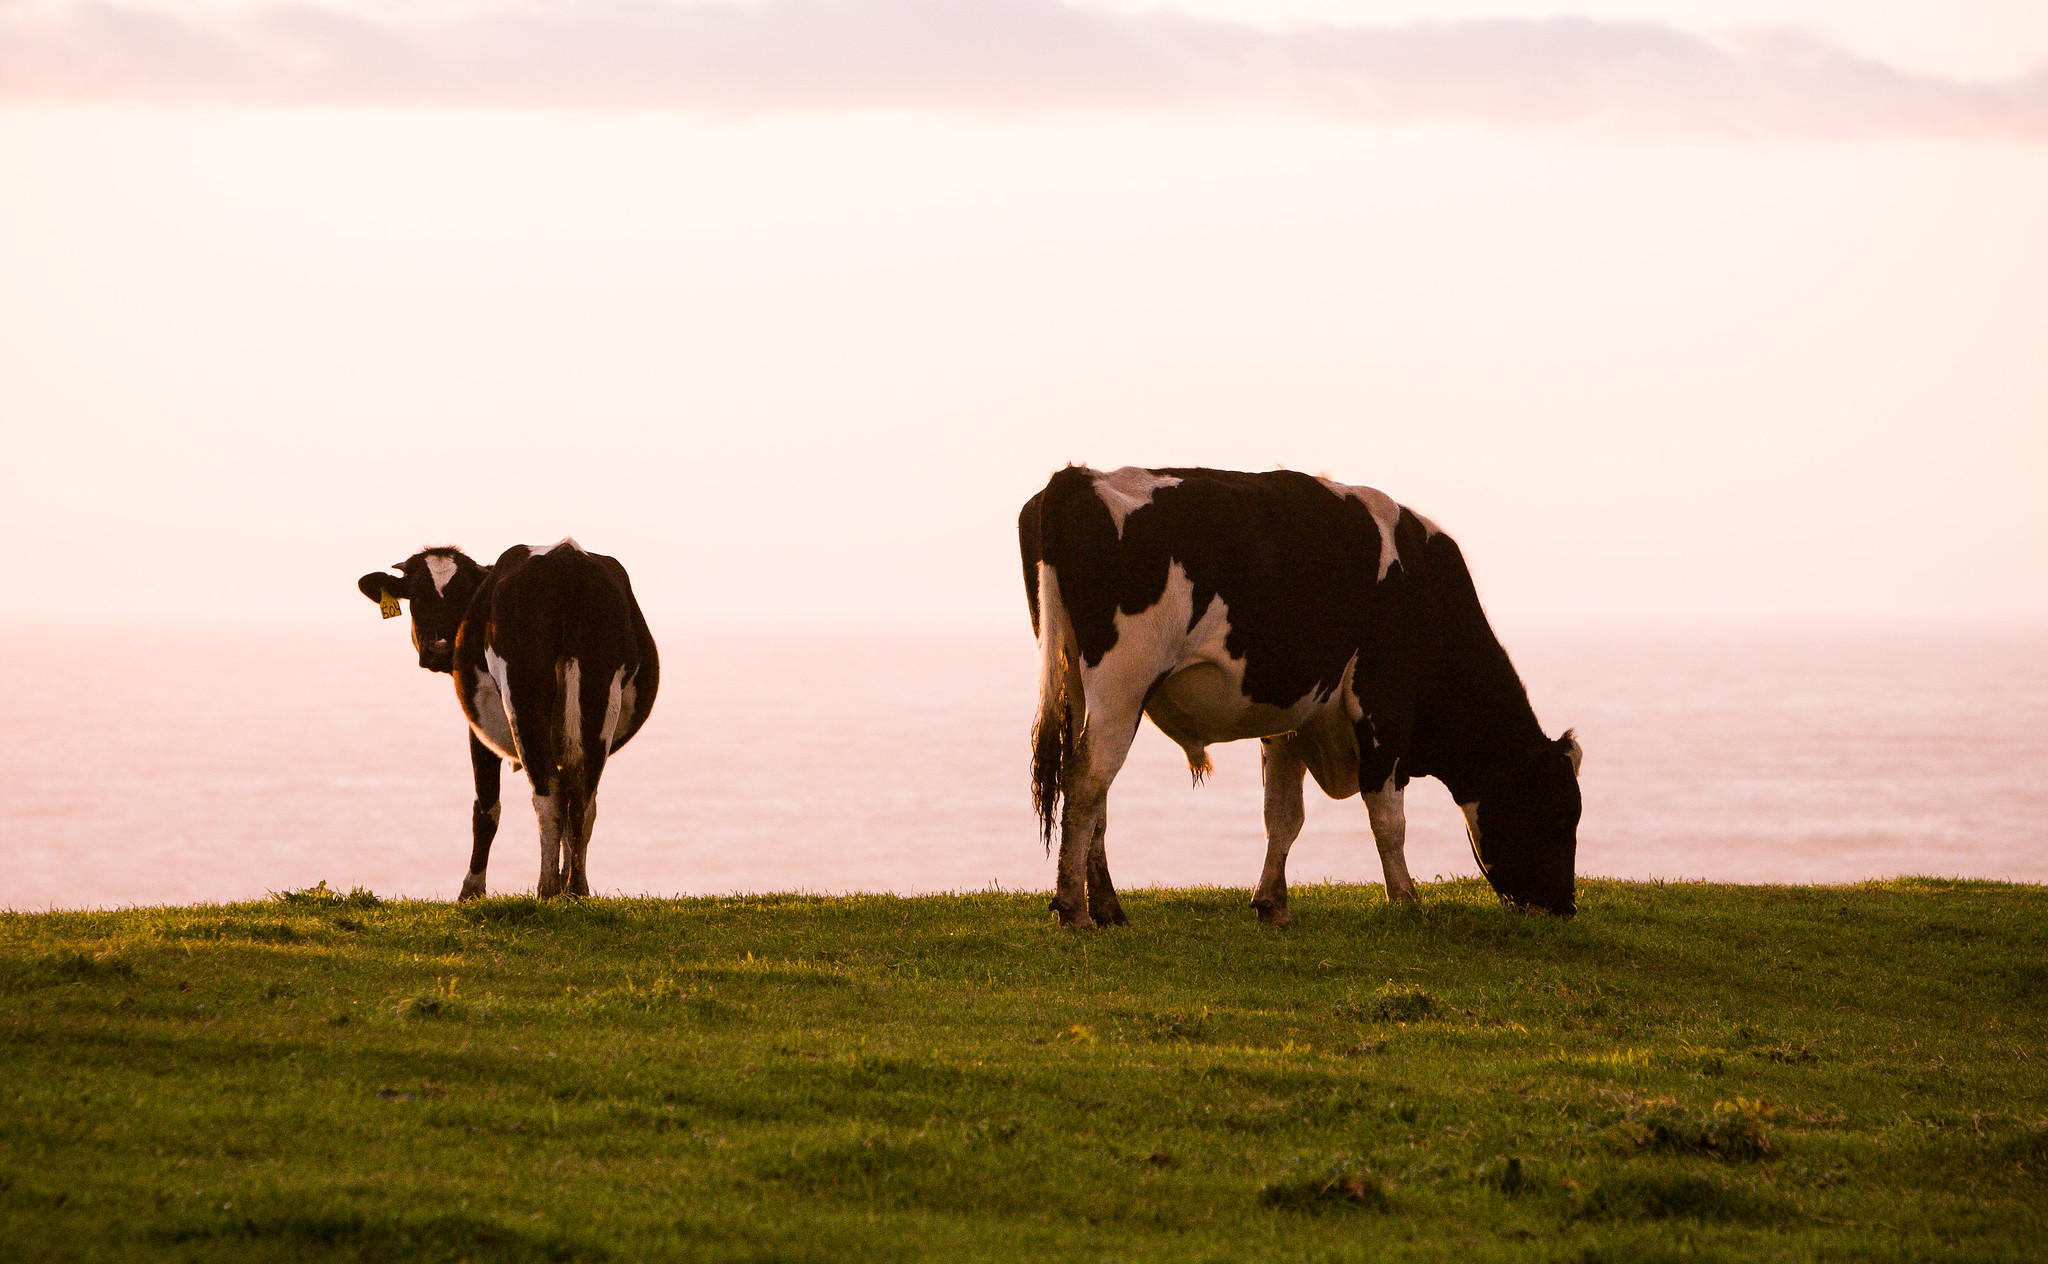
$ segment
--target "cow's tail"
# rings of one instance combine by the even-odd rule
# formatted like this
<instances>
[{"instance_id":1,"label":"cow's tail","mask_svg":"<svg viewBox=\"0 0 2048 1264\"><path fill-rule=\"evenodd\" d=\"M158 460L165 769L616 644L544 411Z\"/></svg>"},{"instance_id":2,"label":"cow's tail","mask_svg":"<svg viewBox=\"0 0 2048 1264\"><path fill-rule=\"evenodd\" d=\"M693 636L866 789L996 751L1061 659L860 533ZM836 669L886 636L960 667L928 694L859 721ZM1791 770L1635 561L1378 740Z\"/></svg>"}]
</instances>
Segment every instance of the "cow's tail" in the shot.
<instances>
[{"instance_id":1,"label":"cow's tail","mask_svg":"<svg viewBox=\"0 0 2048 1264\"><path fill-rule=\"evenodd\" d=\"M606 762L605 736L609 719L609 687L617 669L601 655L581 658L560 650L556 661L557 703L552 713L553 748L558 760L554 785L561 812L561 846L557 871L564 890L587 885L584 848L594 810L594 796Z\"/></svg>"},{"instance_id":2,"label":"cow's tail","mask_svg":"<svg viewBox=\"0 0 2048 1264\"><path fill-rule=\"evenodd\" d=\"M559 872L564 891L568 890L574 879L577 854L580 849L591 805L586 766L581 761L565 762L559 772L559 789L562 817L562 835L560 841Z\"/></svg>"},{"instance_id":3,"label":"cow's tail","mask_svg":"<svg viewBox=\"0 0 2048 1264\"><path fill-rule=\"evenodd\" d=\"M1037 714L1033 730L1033 801L1040 820L1042 838L1049 852L1067 774L1074 762L1077 744L1076 717L1082 697L1078 656L1072 624L1061 596L1057 574L1050 562L1040 561L1037 572L1039 669Z\"/></svg>"},{"instance_id":4,"label":"cow's tail","mask_svg":"<svg viewBox=\"0 0 2048 1264\"><path fill-rule=\"evenodd\" d=\"M560 849L557 873L561 890L568 890L574 876L574 860L577 844L582 839L590 802L589 760L585 745L584 703L585 699L584 664L560 651L556 660L557 704L552 713L553 745L557 760L553 788L560 809Z\"/></svg>"}]
</instances>

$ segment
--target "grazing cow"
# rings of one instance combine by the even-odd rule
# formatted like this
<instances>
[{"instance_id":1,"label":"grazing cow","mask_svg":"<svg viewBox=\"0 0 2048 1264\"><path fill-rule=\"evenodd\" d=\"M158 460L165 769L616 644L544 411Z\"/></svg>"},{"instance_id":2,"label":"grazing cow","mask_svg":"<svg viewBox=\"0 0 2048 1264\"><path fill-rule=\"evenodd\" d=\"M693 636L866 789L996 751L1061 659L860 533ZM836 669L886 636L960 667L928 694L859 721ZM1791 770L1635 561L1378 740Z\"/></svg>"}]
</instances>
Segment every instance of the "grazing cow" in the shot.
<instances>
[{"instance_id":1,"label":"grazing cow","mask_svg":"<svg viewBox=\"0 0 2048 1264\"><path fill-rule=\"evenodd\" d=\"M1288 924L1285 858L1302 825L1304 770L1334 799L1363 792L1391 900L1415 899L1405 862L1403 788L1413 776L1439 777L1464 811L1476 861L1496 891L1509 903L1572 916L1581 750L1572 734L1546 739L1517 674L1487 623L1458 545L1432 523L1378 491L1296 473L1124 468L1107 473L1070 465L1024 505L1019 524L1025 585L1040 649L1039 705L1033 738L1034 799L1049 848L1056 815L1061 849L1053 909L1067 927L1127 923L1110 880L1104 845L1107 794L1144 714L1183 748L1197 781L1209 770L1207 744L1250 738L1262 739L1267 860L1252 902L1263 922Z\"/></svg>"},{"instance_id":2,"label":"grazing cow","mask_svg":"<svg viewBox=\"0 0 2048 1264\"><path fill-rule=\"evenodd\" d=\"M452 674L468 725L476 793L472 816L473 850L460 899L484 895L487 861L500 817L501 758L524 767L533 789L541 843L540 896L589 893L585 858L595 818L595 797L606 759L636 733L651 711L660 678L656 648L621 563L565 539L549 547L513 546L486 569L454 547L428 548L396 565L399 575L375 571L360 578L358 588L392 618L408 603L421 668Z\"/></svg>"}]
</instances>

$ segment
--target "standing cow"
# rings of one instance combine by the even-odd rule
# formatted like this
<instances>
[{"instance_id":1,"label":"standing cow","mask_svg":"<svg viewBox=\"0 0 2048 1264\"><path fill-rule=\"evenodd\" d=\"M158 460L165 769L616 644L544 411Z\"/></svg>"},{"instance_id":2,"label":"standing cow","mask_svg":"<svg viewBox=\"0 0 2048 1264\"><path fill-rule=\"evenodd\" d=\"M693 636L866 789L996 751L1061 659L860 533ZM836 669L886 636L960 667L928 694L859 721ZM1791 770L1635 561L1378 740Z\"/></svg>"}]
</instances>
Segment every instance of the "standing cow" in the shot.
<instances>
[{"instance_id":1,"label":"standing cow","mask_svg":"<svg viewBox=\"0 0 2048 1264\"><path fill-rule=\"evenodd\" d=\"M476 793L472 816L473 850L460 899L483 896L487 863L500 816L501 759L524 767L533 789L542 847L538 894L588 894L586 859L596 808L596 792L607 758L639 730L654 704L659 676L656 648L623 567L612 557L585 552L573 539L548 547L513 546L486 569L455 547L425 548L387 572L366 573L357 586L391 618L408 603L420 668L451 674L470 729L470 750Z\"/></svg>"},{"instance_id":2,"label":"standing cow","mask_svg":"<svg viewBox=\"0 0 2048 1264\"><path fill-rule=\"evenodd\" d=\"M1285 858L1302 824L1304 770L1333 798L1363 793L1391 900L1415 899L1405 862L1403 788L1413 776L1439 777L1463 810L1479 868L1506 902L1569 916L1575 913L1574 871L1581 749L1572 734L1546 739L1515 670L1489 627L1458 545L1432 523L1378 491L1291 472L1243 473L1202 469L1091 469L1070 465L1024 505L1019 524L1025 585L1040 649L1039 705L1033 738L1034 799L1049 846L1056 816L1061 844L1054 910L1067 927L1126 923L1105 862L1106 797L1144 715L1182 747L1198 780L1208 769L1207 744L1250 738L1262 739L1267 860L1252 902L1263 922L1288 923Z\"/></svg>"}]
</instances>

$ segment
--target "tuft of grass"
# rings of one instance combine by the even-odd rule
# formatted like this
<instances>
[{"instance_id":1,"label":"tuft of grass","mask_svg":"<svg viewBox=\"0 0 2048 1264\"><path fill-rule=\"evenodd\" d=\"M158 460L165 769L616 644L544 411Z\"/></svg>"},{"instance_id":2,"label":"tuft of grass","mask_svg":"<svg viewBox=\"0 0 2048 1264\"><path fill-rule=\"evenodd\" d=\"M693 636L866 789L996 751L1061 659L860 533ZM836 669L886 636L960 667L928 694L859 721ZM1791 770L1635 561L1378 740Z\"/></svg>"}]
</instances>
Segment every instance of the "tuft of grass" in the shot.
<instances>
[{"instance_id":1,"label":"tuft of grass","mask_svg":"<svg viewBox=\"0 0 2048 1264\"><path fill-rule=\"evenodd\" d=\"M1549 1192L1556 1187L1556 1183L1534 1165L1528 1164L1518 1156L1507 1156L1485 1166L1479 1174L1480 1184L1508 1196L1513 1197Z\"/></svg>"},{"instance_id":2,"label":"tuft of grass","mask_svg":"<svg viewBox=\"0 0 2048 1264\"><path fill-rule=\"evenodd\" d=\"M1807 1044L1801 1044L1796 1046L1788 1045L1762 1046L1748 1050L1752 1056L1779 1063L1795 1065L1810 1065L1821 1061L1821 1055Z\"/></svg>"},{"instance_id":3,"label":"tuft of grass","mask_svg":"<svg viewBox=\"0 0 2048 1264\"><path fill-rule=\"evenodd\" d=\"M273 900L287 906L323 909L364 909L381 907L385 902L372 892L358 885L345 894L330 890L324 879L313 887L271 893Z\"/></svg>"},{"instance_id":4,"label":"tuft of grass","mask_svg":"<svg viewBox=\"0 0 2048 1264\"><path fill-rule=\"evenodd\" d=\"M693 995L684 999L683 1006L688 1015L702 1023L720 1025L734 1023L746 1017L746 1007L708 995Z\"/></svg>"},{"instance_id":5,"label":"tuft of grass","mask_svg":"<svg viewBox=\"0 0 2048 1264\"><path fill-rule=\"evenodd\" d=\"M159 928L158 933L162 938L175 941L237 941L262 944L289 944L302 942L309 938L308 933L293 922L269 918L225 917L192 920Z\"/></svg>"},{"instance_id":6,"label":"tuft of grass","mask_svg":"<svg viewBox=\"0 0 2048 1264\"><path fill-rule=\"evenodd\" d=\"M1355 1169L1347 1157L1331 1161L1327 1170L1266 1182L1258 1191L1258 1199L1264 1206L1295 1212L1318 1213L1335 1208L1385 1212L1392 1209L1392 1200L1383 1182L1373 1174Z\"/></svg>"},{"instance_id":7,"label":"tuft of grass","mask_svg":"<svg viewBox=\"0 0 2048 1264\"><path fill-rule=\"evenodd\" d=\"M600 1005L652 1012L668 1009L693 999L694 989L664 972L644 984L640 984L628 977L619 987L596 993L593 999Z\"/></svg>"},{"instance_id":8,"label":"tuft of grass","mask_svg":"<svg viewBox=\"0 0 2048 1264\"><path fill-rule=\"evenodd\" d=\"M1411 985L1398 985L1389 980L1370 999L1363 1001L1348 1000L1335 1007L1337 1013L1346 1017L1402 1023L1415 1022L1436 1014L1439 1009L1437 1002L1423 987Z\"/></svg>"},{"instance_id":9,"label":"tuft of grass","mask_svg":"<svg viewBox=\"0 0 2048 1264\"><path fill-rule=\"evenodd\" d=\"M433 987L403 998L393 1007L400 1018L454 1020L468 1017L472 1008L457 996L457 978L450 977L437 981Z\"/></svg>"},{"instance_id":10,"label":"tuft of grass","mask_svg":"<svg viewBox=\"0 0 2048 1264\"><path fill-rule=\"evenodd\" d=\"M1739 1098L1716 1102L1709 1111L1695 1111L1671 1102L1651 1103L1640 1109L1633 1107L1615 1127L1616 1138L1624 1147L1670 1153L1698 1154L1731 1161L1758 1160L1771 1156L1774 1147L1763 1125L1775 1111L1768 1101Z\"/></svg>"},{"instance_id":11,"label":"tuft of grass","mask_svg":"<svg viewBox=\"0 0 2048 1264\"><path fill-rule=\"evenodd\" d=\"M1158 1041L1201 1041L1208 1033L1211 1014L1205 1005L1196 1013L1175 1012L1156 1015L1150 1033L1151 1038Z\"/></svg>"},{"instance_id":12,"label":"tuft of grass","mask_svg":"<svg viewBox=\"0 0 2048 1264\"><path fill-rule=\"evenodd\" d=\"M1658 1064L1701 1076L1714 1077L1725 1075L1729 1065L1729 1051L1723 1048L1696 1045L1681 1041L1676 1049L1662 1052L1657 1057Z\"/></svg>"},{"instance_id":13,"label":"tuft of grass","mask_svg":"<svg viewBox=\"0 0 2048 1264\"><path fill-rule=\"evenodd\" d=\"M508 897L487 897L463 903L457 906L464 921L476 924L492 924L513 926L550 921L554 905L532 896L512 896Z\"/></svg>"},{"instance_id":14,"label":"tuft of grass","mask_svg":"<svg viewBox=\"0 0 2048 1264\"><path fill-rule=\"evenodd\" d=\"M945 1164L946 1153L925 1136L898 1138L880 1134L868 1134L824 1145L764 1167L762 1174L811 1195L867 1200L885 1192L899 1192ZM896 1190L885 1191L883 1187L894 1185Z\"/></svg>"}]
</instances>

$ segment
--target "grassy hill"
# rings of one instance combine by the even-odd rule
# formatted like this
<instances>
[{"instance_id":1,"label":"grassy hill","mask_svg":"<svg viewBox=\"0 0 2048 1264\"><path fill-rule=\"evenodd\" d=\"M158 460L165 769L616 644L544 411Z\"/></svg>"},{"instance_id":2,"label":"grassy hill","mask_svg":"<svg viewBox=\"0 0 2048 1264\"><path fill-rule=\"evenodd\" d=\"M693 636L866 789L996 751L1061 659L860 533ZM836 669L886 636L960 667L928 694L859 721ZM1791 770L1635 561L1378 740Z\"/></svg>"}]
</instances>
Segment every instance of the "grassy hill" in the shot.
<instances>
[{"instance_id":1,"label":"grassy hill","mask_svg":"<svg viewBox=\"0 0 2048 1264\"><path fill-rule=\"evenodd\" d=\"M1394 908L1372 887L1297 887L1291 930L1260 928L1235 890L1129 892L1132 928L1076 935L1054 931L1042 895L389 903L317 890L239 906L0 916L0 1257L51 1259L842 1260L869 1259L1309 1260L2038 1259L2048 1239L2048 889L1987 883L1905 880L1833 889L1585 882L1576 922L1512 914L1474 882L1431 885L1419 907Z\"/></svg>"}]
</instances>

